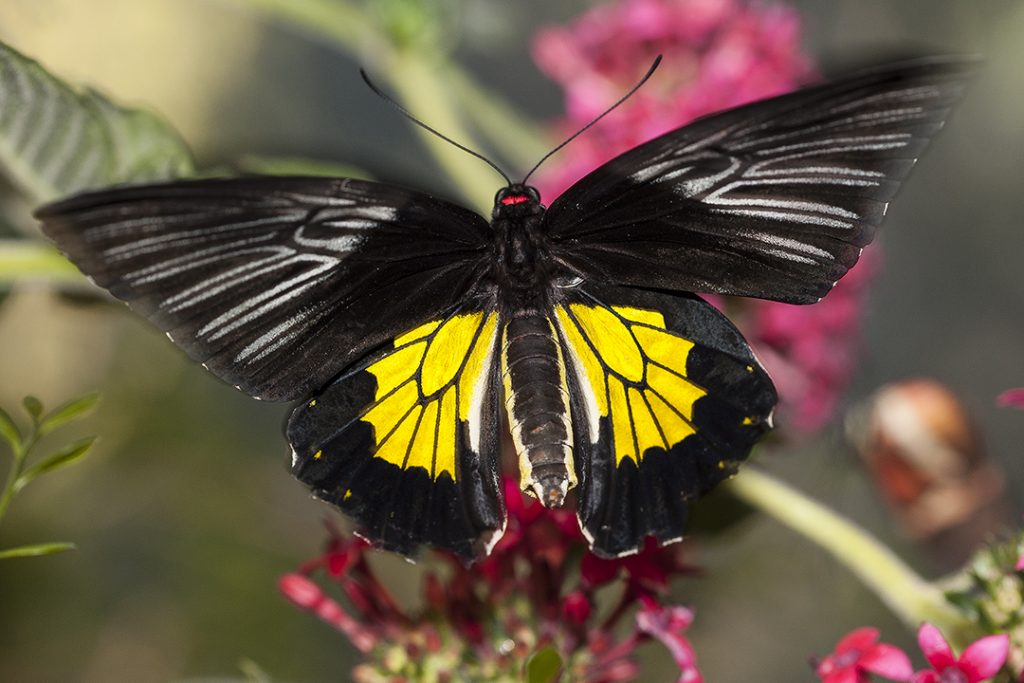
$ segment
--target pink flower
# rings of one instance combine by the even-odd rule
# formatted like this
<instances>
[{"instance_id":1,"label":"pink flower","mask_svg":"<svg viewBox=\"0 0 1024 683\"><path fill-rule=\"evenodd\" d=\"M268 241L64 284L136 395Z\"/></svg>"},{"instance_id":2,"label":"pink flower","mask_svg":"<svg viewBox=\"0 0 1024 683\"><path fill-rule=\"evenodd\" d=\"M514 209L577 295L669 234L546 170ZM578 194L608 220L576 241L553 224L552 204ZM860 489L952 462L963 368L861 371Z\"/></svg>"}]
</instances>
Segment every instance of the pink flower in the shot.
<instances>
[{"instance_id":1,"label":"pink flower","mask_svg":"<svg viewBox=\"0 0 1024 683\"><path fill-rule=\"evenodd\" d=\"M641 599L641 606L636 616L638 630L652 636L660 641L668 648L681 672L676 683L703 683L703 678L697 667L696 656L691 644L683 634L693 622L694 616L693 611L681 606L662 606L651 598L646 596Z\"/></svg>"},{"instance_id":2,"label":"pink flower","mask_svg":"<svg viewBox=\"0 0 1024 683\"><path fill-rule=\"evenodd\" d=\"M1005 407L1009 407L1024 408L1024 388L1017 388L1008 390L1002 393L997 399L998 405Z\"/></svg>"},{"instance_id":3,"label":"pink flower","mask_svg":"<svg viewBox=\"0 0 1024 683\"><path fill-rule=\"evenodd\" d=\"M919 671L914 675L913 683L980 683L994 677L1006 661L1009 651L1009 636L1005 634L984 637L969 645L959 658L955 657L950 646L937 628L929 623L924 623L918 631L918 643L932 669Z\"/></svg>"},{"instance_id":4,"label":"pink flower","mask_svg":"<svg viewBox=\"0 0 1024 683\"><path fill-rule=\"evenodd\" d=\"M876 674L895 681L909 681L913 673L911 662L905 653L895 646L878 642L879 634L877 628L865 627L853 631L842 638L836 646L835 650L817 665L816 674L823 683L866 683L871 680L870 674Z\"/></svg>"},{"instance_id":5,"label":"pink flower","mask_svg":"<svg viewBox=\"0 0 1024 683\"><path fill-rule=\"evenodd\" d=\"M626 0L593 8L568 26L540 30L534 42L534 57L540 68L565 88L567 119L557 126L560 136L573 132L597 116L636 82L659 53L665 57L656 79L635 94L630 101L581 137L537 183L544 195L553 198L585 173L622 152L699 116L791 89L810 74L809 61L800 53L799 18L795 11L783 5L757 5L737 0Z\"/></svg>"}]
</instances>

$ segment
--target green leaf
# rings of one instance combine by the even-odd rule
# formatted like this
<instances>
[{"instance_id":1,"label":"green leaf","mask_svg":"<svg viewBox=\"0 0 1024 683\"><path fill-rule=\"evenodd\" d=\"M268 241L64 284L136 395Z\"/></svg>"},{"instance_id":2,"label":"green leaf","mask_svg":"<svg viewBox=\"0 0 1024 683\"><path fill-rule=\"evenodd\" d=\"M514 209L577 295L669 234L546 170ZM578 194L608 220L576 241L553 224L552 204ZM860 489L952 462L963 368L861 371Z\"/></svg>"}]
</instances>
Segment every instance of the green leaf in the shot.
<instances>
[{"instance_id":1,"label":"green leaf","mask_svg":"<svg viewBox=\"0 0 1024 683\"><path fill-rule=\"evenodd\" d=\"M54 542L18 547L4 550L0 550L0 560L4 559L20 557L32 557L53 554L70 550L76 549L75 544L64 542Z\"/></svg>"},{"instance_id":2,"label":"green leaf","mask_svg":"<svg viewBox=\"0 0 1024 683\"><path fill-rule=\"evenodd\" d=\"M0 169L35 200L43 201L84 189L126 182L156 181L189 174L194 168L190 153L178 134L150 113L120 107L92 89L79 92L47 72L41 65L0 42L0 156Z\"/></svg>"},{"instance_id":3,"label":"green leaf","mask_svg":"<svg viewBox=\"0 0 1024 683\"><path fill-rule=\"evenodd\" d=\"M526 683L554 683L559 679L562 666L562 658L553 647L548 646L532 655L526 663Z\"/></svg>"},{"instance_id":4,"label":"green leaf","mask_svg":"<svg viewBox=\"0 0 1024 683\"><path fill-rule=\"evenodd\" d=\"M22 402L23 406L32 418L37 423L43 411L43 406L41 402L37 397L30 395L24 397Z\"/></svg>"},{"instance_id":5,"label":"green leaf","mask_svg":"<svg viewBox=\"0 0 1024 683\"><path fill-rule=\"evenodd\" d=\"M40 435L48 433L77 418L94 408L99 399L99 393L90 393L68 402L50 412L40 420L39 431Z\"/></svg>"},{"instance_id":6,"label":"green leaf","mask_svg":"<svg viewBox=\"0 0 1024 683\"><path fill-rule=\"evenodd\" d=\"M20 445L22 438L20 432L13 420L6 411L0 408L0 436L10 444L12 449L16 449Z\"/></svg>"},{"instance_id":7,"label":"green leaf","mask_svg":"<svg viewBox=\"0 0 1024 683\"><path fill-rule=\"evenodd\" d=\"M68 445L45 458L22 473L14 485L15 492L19 491L32 480L41 475L62 467L69 465L78 460L89 450L97 438L93 436L81 439Z\"/></svg>"}]
</instances>

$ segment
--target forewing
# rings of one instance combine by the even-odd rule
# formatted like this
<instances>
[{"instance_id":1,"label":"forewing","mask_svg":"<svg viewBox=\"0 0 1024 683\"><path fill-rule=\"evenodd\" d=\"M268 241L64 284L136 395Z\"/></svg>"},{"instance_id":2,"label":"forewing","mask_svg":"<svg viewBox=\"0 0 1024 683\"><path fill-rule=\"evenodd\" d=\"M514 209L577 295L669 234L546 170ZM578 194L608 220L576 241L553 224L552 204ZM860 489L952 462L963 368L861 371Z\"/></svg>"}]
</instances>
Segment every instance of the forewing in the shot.
<instances>
[{"instance_id":1,"label":"forewing","mask_svg":"<svg viewBox=\"0 0 1024 683\"><path fill-rule=\"evenodd\" d=\"M368 539L380 547L412 557L421 544L449 550L467 561L487 553L504 530L505 513L500 484L499 398L500 386L495 359L499 315L491 309L468 307L445 319L436 319L394 338L388 349L331 383L323 392L294 409L287 426L287 437L293 448L293 472L320 498L335 505L355 519Z\"/></svg>"},{"instance_id":2,"label":"forewing","mask_svg":"<svg viewBox=\"0 0 1024 683\"><path fill-rule=\"evenodd\" d=\"M247 178L192 181L117 189L81 195L39 209L43 230L85 274L163 329L174 342L219 377L261 400L294 400L306 397L351 363L401 331L436 316L460 303L477 274L487 249L487 224L482 217L452 204L390 186L356 180L316 178Z\"/></svg>"},{"instance_id":3,"label":"forewing","mask_svg":"<svg viewBox=\"0 0 1024 683\"><path fill-rule=\"evenodd\" d=\"M614 283L680 291L712 292L765 298L794 303L811 303L821 298L852 267L884 216L888 202L931 137L938 131L972 70L973 62L952 58L912 62L884 68L718 113L663 135L612 160L576 183L551 205L545 220L556 258L585 278L594 273L607 274Z\"/></svg>"},{"instance_id":4,"label":"forewing","mask_svg":"<svg viewBox=\"0 0 1024 683\"><path fill-rule=\"evenodd\" d=\"M756 441L771 427L771 414L777 399L773 384L739 333L721 313L699 298L620 288L589 287L555 309L568 370L578 485L578 513L581 526L598 555L619 556L639 550L648 534L667 544L683 536L687 504L735 472Z\"/></svg>"}]
</instances>

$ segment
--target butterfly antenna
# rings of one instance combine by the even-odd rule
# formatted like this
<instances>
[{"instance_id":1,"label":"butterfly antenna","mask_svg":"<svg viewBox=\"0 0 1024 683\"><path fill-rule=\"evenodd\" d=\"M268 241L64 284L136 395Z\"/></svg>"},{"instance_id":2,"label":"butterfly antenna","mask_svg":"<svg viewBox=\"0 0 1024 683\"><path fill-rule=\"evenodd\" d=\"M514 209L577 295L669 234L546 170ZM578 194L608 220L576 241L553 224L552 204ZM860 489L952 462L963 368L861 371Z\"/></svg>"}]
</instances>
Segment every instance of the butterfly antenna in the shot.
<instances>
[{"instance_id":1,"label":"butterfly antenna","mask_svg":"<svg viewBox=\"0 0 1024 683\"><path fill-rule=\"evenodd\" d=\"M522 180L522 184L525 184L529 178L544 162L598 122L622 104L646 83L658 67L662 59L662 55L658 55L646 73L635 86L634 86L624 95L606 110L545 155L526 175Z\"/></svg>"},{"instance_id":2,"label":"butterfly antenna","mask_svg":"<svg viewBox=\"0 0 1024 683\"><path fill-rule=\"evenodd\" d=\"M493 162L481 154L457 142L428 125L414 116L411 112L398 102L386 94L372 82L366 71L360 67L359 72L366 85L378 96L395 108L413 123L417 125L459 149L485 162L504 178L508 186L512 185L512 181L506 173Z\"/></svg>"}]
</instances>

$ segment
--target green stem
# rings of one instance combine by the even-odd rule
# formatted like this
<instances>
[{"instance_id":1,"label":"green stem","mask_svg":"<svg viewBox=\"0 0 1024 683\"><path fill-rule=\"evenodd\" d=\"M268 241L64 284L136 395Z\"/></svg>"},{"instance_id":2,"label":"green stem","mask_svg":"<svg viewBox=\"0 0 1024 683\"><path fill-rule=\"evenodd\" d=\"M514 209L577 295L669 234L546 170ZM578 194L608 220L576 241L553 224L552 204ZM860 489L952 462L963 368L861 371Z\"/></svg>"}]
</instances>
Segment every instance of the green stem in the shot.
<instances>
[{"instance_id":1,"label":"green stem","mask_svg":"<svg viewBox=\"0 0 1024 683\"><path fill-rule=\"evenodd\" d=\"M331 0L245 0L247 4L259 8L272 18L287 21L329 39L343 49L373 63L408 109L437 130L472 149L480 148L451 105L454 98L448 96L449 87L439 76L443 73L472 99L469 109L475 107L481 99L491 102L481 126L496 135L503 124L507 128L501 140L519 137L526 125L512 113L500 114L494 98L487 99L481 88L471 82L471 78L440 58L444 51L421 46L404 50L390 43L371 19L353 6ZM426 146L459 190L487 215L491 207L496 184L482 163L417 126L417 131ZM520 156L531 164L541 157L527 144ZM532 131L528 139L541 139Z\"/></svg>"},{"instance_id":2,"label":"green stem","mask_svg":"<svg viewBox=\"0 0 1024 683\"><path fill-rule=\"evenodd\" d=\"M549 136L543 129L511 107L497 94L481 85L466 72L453 64L445 70L444 76L458 102L464 105L463 109L501 154L516 165L514 169L505 169L515 180L533 166L551 149Z\"/></svg>"},{"instance_id":3,"label":"green stem","mask_svg":"<svg viewBox=\"0 0 1024 683\"><path fill-rule=\"evenodd\" d=\"M12 462L0 496L0 523L3 520L16 492L16 485L23 471L27 454L37 438L37 433L34 426L31 433L19 443L12 445Z\"/></svg>"},{"instance_id":4,"label":"green stem","mask_svg":"<svg viewBox=\"0 0 1024 683\"><path fill-rule=\"evenodd\" d=\"M0 287L16 282L37 281L61 284L83 285L87 283L77 269L51 246L30 240L0 240Z\"/></svg>"},{"instance_id":5,"label":"green stem","mask_svg":"<svg viewBox=\"0 0 1024 683\"><path fill-rule=\"evenodd\" d=\"M924 620L935 624L949 637L959 639L974 629L969 619L946 600L939 589L918 575L887 547L859 526L762 471L749 467L726 485L728 491L745 502L768 514L826 550L856 575L911 629L916 629Z\"/></svg>"},{"instance_id":6,"label":"green stem","mask_svg":"<svg viewBox=\"0 0 1024 683\"><path fill-rule=\"evenodd\" d=\"M436 65L417 53L403 53L395 56L385 73L405 106L434 128L471 149L477 148L473 137L464 127L459 117L450 104L451 98L446 96L446 88L439 78ZM485 215L489 214L495 190L499 185L495 180L496 175L479 160L430 133L417 127L421 139L458 188Z\"/></svg>"}]
</instances>

